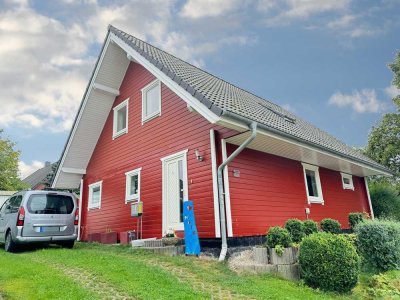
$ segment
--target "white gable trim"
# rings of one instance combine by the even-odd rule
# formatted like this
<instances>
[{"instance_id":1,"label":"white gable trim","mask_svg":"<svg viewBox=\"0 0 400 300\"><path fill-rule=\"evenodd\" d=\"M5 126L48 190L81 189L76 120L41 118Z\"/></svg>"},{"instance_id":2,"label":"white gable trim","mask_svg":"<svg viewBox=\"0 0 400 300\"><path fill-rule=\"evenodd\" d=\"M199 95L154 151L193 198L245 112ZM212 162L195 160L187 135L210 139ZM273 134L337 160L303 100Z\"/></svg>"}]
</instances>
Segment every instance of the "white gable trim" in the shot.
<instances>
[{"instance_id":1,"label":"white gable trim","mask_svg":"<svg viewBox=\"0 0 400 300\"><path fill-rule=\"evenodd\" d=\"M140 64L156 77L189 105L197 111L211 123L216 123L220 118L199 101L190 94L164 73L161 71L145 58L127 44L113 33L110 31L110 36L113 41L124 50L127 54L128 59L132 59L136 62Z\"/></svg>"},{"instance_id":2,"label":"white gable trim","mask_svg":"<svg viewBox=\"0 0 400 300\"><path fill-rule=\"evenodd\" d=\"M73 125L72 131L67 142L66 146L55 176L52 184L52 188L54 188L57 182L59 176L62 169L68 152L72 142L82 116L83 112L88 100L91 91L92 91L94 83L101 66L103 60L106 53L111 40L109 34L106 40L98 62L96 67L90 80L90 83L86 92L80 108L79 109L77 117Z\"/></svg>"}]
</instances>

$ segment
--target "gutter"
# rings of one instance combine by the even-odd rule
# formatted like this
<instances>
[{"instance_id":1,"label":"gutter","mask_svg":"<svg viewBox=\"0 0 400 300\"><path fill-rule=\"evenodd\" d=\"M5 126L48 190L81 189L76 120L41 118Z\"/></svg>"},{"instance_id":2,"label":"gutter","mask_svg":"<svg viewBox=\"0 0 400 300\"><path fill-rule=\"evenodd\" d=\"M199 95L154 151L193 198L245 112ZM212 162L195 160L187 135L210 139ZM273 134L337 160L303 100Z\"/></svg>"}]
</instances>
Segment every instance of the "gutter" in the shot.
<instances>
[{"instance_id":1,"label":"gutter","mask_svg":"<svg viewBox=\"0 0 400 300\"><path fill-rule=\"evenodd\" d=\"M253 141L257 134L257 123L253 121L250 125L251 132L251 136L233 152L218 168L217 174L218 182L218 194L220 209L220 215L221 237L222 242L221 247L221 251L219 261L224 261L227 253L228 248L227 243L226 223L225 208L225 192L223 182L223 171L226 166L243 150Z\"/></svg>"},{"instance_id":2,"label":"gutter","mask_svg":"<svg viewBox=\"0 0 400 300\"><path fill-rule=\"evenodd\" d=\"M334 150L328 149L317 144L310 142L304 140L295 136L284 132L274 128L257 122L258 127L267 131L286 138L304 145L309 146L316 149L327 153L333 155L338 156L345 159L356 162L367 167L380 171L386 174L386 176L393 176L395 173L388 169L381 166L374 165L365 161L342 153ZM224 109L223 116L230 117L249 126L256 121L252 121L252 120L232 112L225 110Z\"/></svg>"}]
</instances>

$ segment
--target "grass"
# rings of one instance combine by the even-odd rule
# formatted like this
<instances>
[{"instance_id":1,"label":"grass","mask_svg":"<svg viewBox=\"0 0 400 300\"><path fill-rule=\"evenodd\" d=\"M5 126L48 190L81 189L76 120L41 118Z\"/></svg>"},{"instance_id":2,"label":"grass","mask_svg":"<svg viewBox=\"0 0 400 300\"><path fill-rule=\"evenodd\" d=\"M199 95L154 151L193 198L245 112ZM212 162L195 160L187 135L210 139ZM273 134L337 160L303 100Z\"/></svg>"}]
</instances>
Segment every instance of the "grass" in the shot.
<instances>
[{"instance_id":1,"label":"grass","mask_svg":"<svg viewBox=\"0 0 400 300\"><path fill-rule=\"evenodd\" d=\"M103 299L107 298L166 299L194 299L227 298L256 299L361 299L369 296L367 291L370 275L364 275L352 295L338 295L325 293L311 289L298 283L288 281L269 275L239 275L229 270L226 264L203 260L191 257L169 257L156 255L122 246L109 246L94 244L77 243L74 249L70 250L53 247L24 252L16 254L10 254L0 250L0 298L11 299ZM399 283L400 272L391 272L389 277L395 282Z\"/></svg>"}]
</instances>

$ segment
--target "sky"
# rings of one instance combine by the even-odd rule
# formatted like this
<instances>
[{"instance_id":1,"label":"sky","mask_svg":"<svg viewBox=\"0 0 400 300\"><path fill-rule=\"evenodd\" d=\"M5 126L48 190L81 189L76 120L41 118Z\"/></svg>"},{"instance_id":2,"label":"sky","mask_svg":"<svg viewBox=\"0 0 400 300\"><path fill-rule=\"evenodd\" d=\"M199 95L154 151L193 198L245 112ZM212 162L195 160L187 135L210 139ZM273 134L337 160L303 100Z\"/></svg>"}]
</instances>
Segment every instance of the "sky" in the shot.
<instances>
[{"instance_id":1,"label":"sky","mask_svg":"<svg viewBox=\"0 0 400 300\"><path fill-rule=\"evenodd\" d=\"M280 105L353 147L365 147L372 126L377 125L383 114L396 110L391 100L399 91L391 85L393 75L388 66L400 49L400 0L161 0L157 1L45 0L0 0L0 128L5 130L3 135L16 142L16 149L21 151L19 167L22 178L44 165L45 161L57 161L60 157L86 86L110 24L167 51L259 96Z\"/></svg>"}]
</instances>

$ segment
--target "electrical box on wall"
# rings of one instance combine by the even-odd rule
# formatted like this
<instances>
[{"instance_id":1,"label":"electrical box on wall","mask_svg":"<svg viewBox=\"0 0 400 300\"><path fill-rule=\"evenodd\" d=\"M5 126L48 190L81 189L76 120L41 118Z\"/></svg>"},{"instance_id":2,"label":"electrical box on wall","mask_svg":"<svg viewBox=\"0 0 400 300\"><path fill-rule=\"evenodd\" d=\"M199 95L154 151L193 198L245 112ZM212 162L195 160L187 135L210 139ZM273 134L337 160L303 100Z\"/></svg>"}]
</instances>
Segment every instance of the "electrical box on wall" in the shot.
<instances>
[{"instance_id":1,"label":"electrical box on wall","mask_svg":"<svg viewBox=\"0 0 400 300\"><path fill-rule=\"evenodd\" d=\"M134 217L140 217L142 215L143 211L143 202L139 201L137 202L132 203L131 208L131 216Z\"/></svg>"},{"instance_id":2,"label":"electrical box on wall","mask_svg":"<svg viewBox=\"0 0 400 300\"><path fill-rule=\"evenodd\" d=\"M240 170L236 169L234 169L233 172L233 176L236 177L240 177Z\"/></svg>"}]
</instances>

